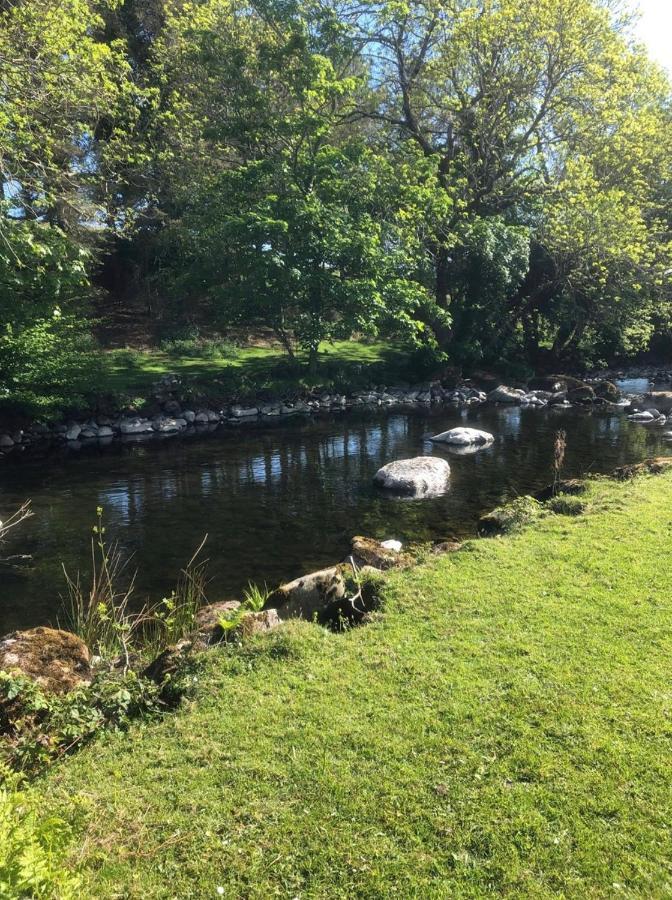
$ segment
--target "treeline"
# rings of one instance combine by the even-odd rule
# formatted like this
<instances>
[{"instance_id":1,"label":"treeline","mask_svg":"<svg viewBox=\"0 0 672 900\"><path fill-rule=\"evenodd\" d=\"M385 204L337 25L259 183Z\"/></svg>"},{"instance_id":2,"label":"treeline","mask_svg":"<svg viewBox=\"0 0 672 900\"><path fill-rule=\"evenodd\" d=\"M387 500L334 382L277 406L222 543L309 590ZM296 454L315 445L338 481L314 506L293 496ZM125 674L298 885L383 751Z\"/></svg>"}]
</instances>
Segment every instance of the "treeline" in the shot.
<instances>
[{"instance_id":1,"label":"treeline","mask_svg":"<svg viewBox=\"0 0 672 900\"><path fill-rule=\"evenodd\" d=\"M291 355L300 347L315 364L319 341L360 333L402 336L459 365L522 358L535 367L567 360L595 361L636 353L669 328L670 216L672 125L669 81L631 39L630 25L614 0L202 0L0 0L0 316L0 379L38 383L80 370L88 304L96 291L142 299L154 318L170 323L206 322L217 328L262 324L272 329Z\"/></svg>"}]
</instances>

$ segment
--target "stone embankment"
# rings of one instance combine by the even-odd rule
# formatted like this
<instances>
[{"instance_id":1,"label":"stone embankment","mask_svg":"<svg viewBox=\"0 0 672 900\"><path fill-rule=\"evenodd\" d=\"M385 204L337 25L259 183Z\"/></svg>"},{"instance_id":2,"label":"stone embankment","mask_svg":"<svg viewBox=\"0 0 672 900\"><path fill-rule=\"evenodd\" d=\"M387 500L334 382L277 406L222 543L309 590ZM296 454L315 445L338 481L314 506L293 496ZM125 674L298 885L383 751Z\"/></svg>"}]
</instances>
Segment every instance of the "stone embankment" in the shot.
<instances>
[{"instance_id":1,"label":"stone embankment","mask_svg":"<svg viewBox=\"0 0 672 900\"><path fill-rule=\"evenodd\" d=\"M128 409L113 415L91 415L54 423L36 421L22 429L0 428L0 456L44 442L60 443L74 449L93 444L106 445L116 440L128 442L165 438L182 434L198 434L248 423L360 408L377 408L424 405L449 405L465 407L489 403L508 405L518 404L530 408L583 406L588 407L608 407L642 413L638 420L644 422L661 421L661 415L672 411L672 393L657 392L623 400L619 388L602 376L583 381L567 376L558 375L532 379L527 388L498 385L486 392L468 382L455 387L435 381L412 386L381 386L352 393L322 392L297 399L255 403L195 404L184 401L182 385L177 376L165 376L154 386L152 398L140 410ZM645 377L661 380L672 373L660 372Z\"/></svg>"}]
</instances>

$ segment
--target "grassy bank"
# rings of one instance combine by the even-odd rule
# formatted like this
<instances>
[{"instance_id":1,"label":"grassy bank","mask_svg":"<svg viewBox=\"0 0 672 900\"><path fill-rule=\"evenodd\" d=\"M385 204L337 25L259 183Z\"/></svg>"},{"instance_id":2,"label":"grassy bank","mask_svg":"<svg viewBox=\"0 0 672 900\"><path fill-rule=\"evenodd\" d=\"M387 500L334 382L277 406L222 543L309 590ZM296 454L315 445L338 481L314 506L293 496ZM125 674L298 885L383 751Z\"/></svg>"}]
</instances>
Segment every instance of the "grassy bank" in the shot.
<instances>
[{"instance_id":1,"label":"grassy bank","mask_svg":"<svg viewBox=\"0 0 672 900\"><path fill-rule=\"evenodd\" d=\"M672 742L670 684L672 669L672 594L670 580L672 474L620 484L601 480L591 486L586 514L575 518L550 516L522 534L475 542L467 549L390 576L386 610L375 623L339 636L298 622L238 649L210 653L198 700L161 722L135 727L129 735L109 738L57 767L36 786L40 801L61 815L77 808L71 862L82 867L86 897L274 897L329 898L530 896L663 896L672 892L670 824L672 817Z\"/></svg>"},{"instance_id":2,"label":"grassy bank","mask_svg":"<svg viewBox=\"0 0 672 900\"><path fill-rule=\"evenodd\" d=\"M355 383L363 377L369 379L377 374L399 378L408 368L410 350L387 343L350 340L322 344L317 373L309 376L306 359L299 355L294 366L285 352L279 347L256 346L242 347L213 344L183 348L178 342L173 350L110 350L105 353L104 384L107 390L122 394L146 394L157 379L168 373L176 374L200 390L257 391L261 390L280 391L297 388L326 385L339 381L345 384Z\"/></svg>"}]
</instances>

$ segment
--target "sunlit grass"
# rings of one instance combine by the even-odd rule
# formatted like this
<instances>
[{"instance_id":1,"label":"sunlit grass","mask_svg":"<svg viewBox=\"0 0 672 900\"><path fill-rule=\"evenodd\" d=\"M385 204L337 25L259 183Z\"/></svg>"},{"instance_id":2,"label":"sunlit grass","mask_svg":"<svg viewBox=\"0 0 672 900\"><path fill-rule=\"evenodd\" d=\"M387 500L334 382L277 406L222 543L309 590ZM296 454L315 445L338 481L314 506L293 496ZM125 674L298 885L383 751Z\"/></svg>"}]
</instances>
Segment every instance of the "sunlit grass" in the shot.
<instances>
[{"instance_id":1,"label":"sunlit grass","mask_svg":"<svg viewBox=\"0 0 672 900\"><path fill-rule=\"evenodd\" d=\"M585 513L572 517L550 515L518 535L475 541L467 550L434 558L413 570L389 575L385 612L373 623L338 636L306 623L294 623L242 647L210 652L198 701L170 717L89 749L55 771L38 787L48 807L63 813L77 797L89 811L72 859L83 863L88 897L181 897L243 897L362 898L547 897L657 897L671 894L672 748L670 677L672 673L672 595L668 562L672 545L672 474L621 484L598 480L584 497Z\"/></svg>"}]
</instances>

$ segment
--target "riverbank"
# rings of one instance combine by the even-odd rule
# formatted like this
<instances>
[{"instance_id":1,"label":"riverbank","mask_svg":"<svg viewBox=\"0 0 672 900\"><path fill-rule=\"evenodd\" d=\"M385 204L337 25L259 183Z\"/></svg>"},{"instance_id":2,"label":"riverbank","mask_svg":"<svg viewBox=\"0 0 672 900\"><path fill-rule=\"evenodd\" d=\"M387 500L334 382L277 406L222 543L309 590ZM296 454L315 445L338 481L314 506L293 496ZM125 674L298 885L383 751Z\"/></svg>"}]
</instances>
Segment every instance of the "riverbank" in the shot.
<instances>
[{"instance_id":1,"label":"riverbank","mask_svg":"<svg viewBox=\"0 0 672 900\"><path fill-rule=\"evenodd\" d=\"M209 652L197 700L161 722L134 727L129 735L113 735L55 768L33 788L41 804L74 824L70 862L81 868L87 897L161 897L165 896L448 897L512 892L517 896L658 896L670 890L669 825L672 807L668 710L672 615L667 565L672 474L621 483L600 479L590 484L583 516L548 516L523 532L500 539L473 541L462 552L431 558L416 568L387 575L385 610L368 626L337 635L309 623L292 622L246 645Z\"/></svg>"},{"instance_id":2,"label":"riverbank","mask_svg":"<svg viewBox=\"0 0 672 900\"><path fill-rule=\"evenodd\" d=\"M38 447L61 445L71 450L107 446L116 441L134 442L209 433L223 427L282 420L294 416L309 416L361 407L400 407L418 405L450 405L463 408L484 403L509 404L536 407L629 409L634 401L633 409L654 409L655 417L645 413L642 422L658 418L658 425L666 421L655 409L662 402L661 410L666 414L672 406L672 392L659 392L649 395L623 394L610 378L649 382L649 386L672 381L672 373L660 368L634 370L630 373L607 370L578 379L571 375L549 375L506 383L494 373L478 372L470 379L449 371L432 379L410 383L394 376L418 373L406 351L345 341L342 346L332 348L337 375L324 360L321 372L308 380L287 372L272 384L257 370L254 386L245 388L245 378L208 378L205 382L192 374L184 380L176 372L182 371L176 359L175 373L164 373L157 381L147 382L147 375L160 369L151 365L143 371L143 395L122 404L123 394L100 395L92 407L63 417L16 420L0 411L0 459ZM275 357L268 350L247 350L244 365L257 364L257 353L265 354L263 365ZM228 360L219 371L237 372L238 363ZM125 366L124 377L132 378L132 367Z\"/></svg>"}]
</instances>

